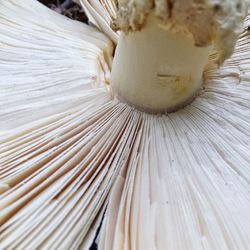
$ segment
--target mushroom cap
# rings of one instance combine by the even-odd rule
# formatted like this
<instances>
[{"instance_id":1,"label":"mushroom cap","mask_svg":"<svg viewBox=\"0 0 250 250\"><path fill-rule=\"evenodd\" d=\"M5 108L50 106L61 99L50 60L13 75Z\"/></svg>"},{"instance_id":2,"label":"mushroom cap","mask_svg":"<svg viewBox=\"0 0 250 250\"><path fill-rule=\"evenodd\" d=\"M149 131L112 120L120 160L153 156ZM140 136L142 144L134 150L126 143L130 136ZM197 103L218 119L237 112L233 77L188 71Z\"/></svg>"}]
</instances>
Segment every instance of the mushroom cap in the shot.
<instances>
[{"instance_id":1,"label":"mushroom cap","mask_svg":"<svg viewBox=\"0 0 250 250\"><path fill-rule=\"evenodd\" d=\"M208 67L205 73L204 91L195 101L183 109L171 114L159 116L143 113L126 104L111 100L107 89L113 49L109 34L105 35L96 29L62 17L33 0L0 1L0 129L0 249L88 249L96 236L97 228L102 224L99 239L99 249L172 249L176 250L191 249L248 249L250 244L250 149L250 74L249 31L242 30L233 55L219 69ZM87 2L93 18L97 14L92 2ZM216 53L211 55L210 62L216 60ZM244 27L250 25L248 16Z\"/></svg>"}]
</instances>

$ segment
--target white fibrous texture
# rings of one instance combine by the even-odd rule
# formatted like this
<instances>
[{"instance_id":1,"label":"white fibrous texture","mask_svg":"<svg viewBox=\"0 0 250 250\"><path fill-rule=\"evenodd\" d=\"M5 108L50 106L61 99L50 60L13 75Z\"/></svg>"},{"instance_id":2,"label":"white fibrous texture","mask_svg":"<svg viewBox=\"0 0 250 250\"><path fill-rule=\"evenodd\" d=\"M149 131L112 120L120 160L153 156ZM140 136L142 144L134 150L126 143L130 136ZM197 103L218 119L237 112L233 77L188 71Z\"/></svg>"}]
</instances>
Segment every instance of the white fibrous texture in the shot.
<instances>
[{"instance_id":1,"label":"white fibrous texture","mask_svg":"<svg viewBox=\"0 0 250 250\"><path fill-rule=\"evenodd\" d=\"M140 30L146 22L148 14L153 10L163 26L168 30L175 32L184 32L193 36L194 44L199 47L204 47L212 44L218 52L218 63L221 63L232 54L238 35L241 31L242 19L246 16L249 5L249 1L241 0L179 0L175 1L171 0L120 0L119 3L117 18L114 22L114 28L119 29L127 33L128 32Z\"/></svg>"},{"instance_id":2,"label":"white fibrous texture","mask_svg":"<svg viewBox=\"0 0 250 250\"><path fill-rule=\"evenodd\" d=\"M249 250L250 242L250 93L250 33L246 30L240 35L233 56L218 70L210 68L204 72L204 90L189 106L164 116L147 114L117 100L112 100L105 86L109 79L112 57L112 44L109 38L94 28L68 19L45 7L35 0L0 0L0 250L31 250L35 249L56 250L89 249L95 239L99 250ZM245 27L250 26L250 15L245 22ZM215 59L211 54L210 61Z\"/></svg>"},{"instance_id":3,"label":"white fibrous texture","mask_svg":"<svg viewBox=\"0 0 250 250\"><path fill-rule=\"evenodd\" d=\"M84 12L86 15L88 19L89 23L97 28L110 38L114 44L116 44L118 39L118 33L111 29L110 25L111 21L115 18L116 14L117 11L115 2L111 0L107 1L103 1L81 0L74 0L74 2L75 2L83 7Z\"/></svg>"}]
</instances>

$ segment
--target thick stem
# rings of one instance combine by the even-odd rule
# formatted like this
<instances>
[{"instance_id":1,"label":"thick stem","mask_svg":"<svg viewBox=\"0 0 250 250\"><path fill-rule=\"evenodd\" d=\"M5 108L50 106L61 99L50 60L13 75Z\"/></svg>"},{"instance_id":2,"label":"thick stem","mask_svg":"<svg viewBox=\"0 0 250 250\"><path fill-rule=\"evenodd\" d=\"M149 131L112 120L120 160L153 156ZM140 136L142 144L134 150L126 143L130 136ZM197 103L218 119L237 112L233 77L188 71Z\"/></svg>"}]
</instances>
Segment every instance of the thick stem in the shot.
<instances>
[{"instance_id":1,"label":"thick stem","mask_svg":"<svg viewBox=\"0 0 250 250\"><path fill-rule=\"evenodd\" d=\"M111 85L116 96L120 99L134 106L147 111L155 113L169 112L177 109L189 103L194 97L202 86L202 80L203 70L208 58L210 47L202 48L195 47L192 36L184 33L176 32L171 32L163 29L159 24L159 20L151 13L146 23L141 31L133 32L126 34L121 34L116 51L111 74Z\"/></svg>"}]
</instances>

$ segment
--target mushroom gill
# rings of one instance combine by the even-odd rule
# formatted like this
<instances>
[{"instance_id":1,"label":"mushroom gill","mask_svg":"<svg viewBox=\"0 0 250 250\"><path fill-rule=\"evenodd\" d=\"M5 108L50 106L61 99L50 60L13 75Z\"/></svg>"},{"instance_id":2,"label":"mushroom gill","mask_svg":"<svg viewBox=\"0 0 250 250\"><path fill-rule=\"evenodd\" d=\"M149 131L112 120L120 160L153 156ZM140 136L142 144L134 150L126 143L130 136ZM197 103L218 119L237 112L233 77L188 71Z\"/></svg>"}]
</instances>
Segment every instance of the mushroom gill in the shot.
<instances>
[{"instance_id":1,"label":"mushroom gill","mask_svg":"<svg viewBox=\"0 0 250 250\"><path fill-rule=\"evenodd\" d=\"M181 250L212 249L248 250L250 245L250 106L250 54L249 15L246 19L232 56L218 69L213 62L218 59L217 52L211 54L204 75L203 89L191 103L175 112L162 114L149 114L111 96L112 87L109 83L112 70L113 51L121 34L108 28L108 22L116 16L116 4L111 1L80 0L95 27L88 26L68 19L48 9L34 0L6 0L0 2L0 223L0 249L89 249L93 241L97 240L99 249L111 250L130 249L141 250L164 249ZM97 238L97 232L100 226L100 233Z\"/></svg>"}]
</instances>

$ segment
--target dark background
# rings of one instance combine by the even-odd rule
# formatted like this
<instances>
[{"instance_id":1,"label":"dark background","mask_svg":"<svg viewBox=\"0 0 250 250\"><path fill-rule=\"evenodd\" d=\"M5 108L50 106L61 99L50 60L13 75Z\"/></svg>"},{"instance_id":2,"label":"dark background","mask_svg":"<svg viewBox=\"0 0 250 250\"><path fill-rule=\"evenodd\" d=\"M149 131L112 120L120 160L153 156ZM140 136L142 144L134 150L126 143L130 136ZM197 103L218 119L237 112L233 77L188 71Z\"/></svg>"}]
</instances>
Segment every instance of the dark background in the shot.
<instances>
[{"instance_id":1,"label":"dark background","mask_svg":"<svg viewBox=\"0 0 250 250\"><path fill-rule=\"evenodd\" d=\"M77 20L81 22L87 23L88 20L81 7L73 2L72 0L37 0L42 3L48 7L70 18L74 20Z\"/></svg>"}]
</instances>

